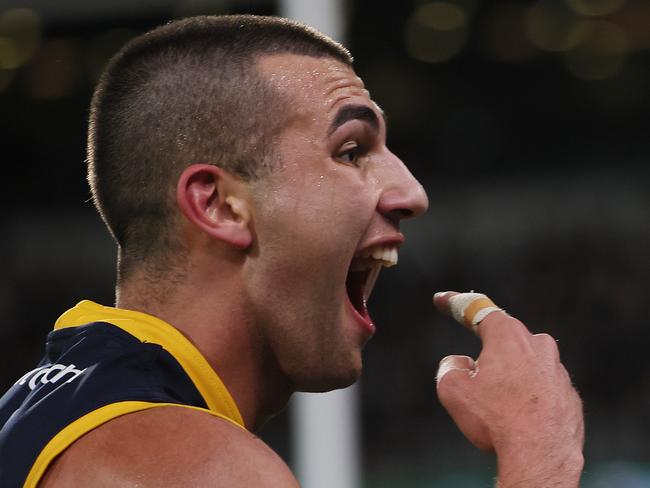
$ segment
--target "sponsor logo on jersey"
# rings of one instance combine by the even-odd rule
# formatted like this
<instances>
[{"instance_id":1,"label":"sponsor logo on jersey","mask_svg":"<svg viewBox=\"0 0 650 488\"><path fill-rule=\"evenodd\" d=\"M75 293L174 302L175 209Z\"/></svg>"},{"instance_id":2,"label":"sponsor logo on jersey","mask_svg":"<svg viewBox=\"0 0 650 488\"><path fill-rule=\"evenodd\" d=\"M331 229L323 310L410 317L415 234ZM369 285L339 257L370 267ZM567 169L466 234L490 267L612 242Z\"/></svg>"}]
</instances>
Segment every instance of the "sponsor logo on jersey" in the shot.
<instances>
[{"instance_id":1,"label":"sponsor logo on jersey","mask_svg":"<svg viewBox=\"0 0 650 488\"><path fill-rule=\"evenodd\" d=\"M53 384L65 378L66 379L65 383L70 383L86 371L87 368L81 369L77 369L74 364L66 365L56 364L36 368L27 373L16 382L16 384L21 385L27 384L30 390L34 390L39 383L44 384L51 383Z\"/></svg>"}]
</instances>

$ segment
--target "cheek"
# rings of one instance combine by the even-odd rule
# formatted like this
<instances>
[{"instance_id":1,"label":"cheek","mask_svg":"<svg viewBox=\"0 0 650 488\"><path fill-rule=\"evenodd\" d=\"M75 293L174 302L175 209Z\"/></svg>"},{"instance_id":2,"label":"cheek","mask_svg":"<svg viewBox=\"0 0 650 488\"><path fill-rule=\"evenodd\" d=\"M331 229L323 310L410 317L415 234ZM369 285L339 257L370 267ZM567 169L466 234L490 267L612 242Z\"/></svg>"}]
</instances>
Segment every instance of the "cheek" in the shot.
<instances>
[{"instance_id":1,"label":"cheek","mask_svg":"<svg viewBox=\"0 0 650 488\"><path fill-rule=\"evenodd\" d=\"M330 169L321 179L320 175L302 178L294 184L276 188L267 194L265 200L259 202L259 210L255 223L259 256L259 264L263 265L271 283L274 277L281 286L303 288L300 293L316 289L331 298L335 294L329 288L344 284L350 260L356 247L366 234L376 208L376 197L352 167Z\"/></svg>"},{"instance_id":2,"label":"cheek","mask_svg":"<svg viewBox=\"0 0 650 488\"><path fill-rule=\"evenodd\" d=\"M269 210L264 216L257 228L261 246L270 246L280 254L284 251L285 257L294 258L304 257L325 260L340 259L340 252L351 252L350 245L354 247L368 224L375 206L365 198L359 198L360 191L342 193L338 190L319 188L308 192L289 194L276 204L267 206Z\"/></svg>"}]
</instances>

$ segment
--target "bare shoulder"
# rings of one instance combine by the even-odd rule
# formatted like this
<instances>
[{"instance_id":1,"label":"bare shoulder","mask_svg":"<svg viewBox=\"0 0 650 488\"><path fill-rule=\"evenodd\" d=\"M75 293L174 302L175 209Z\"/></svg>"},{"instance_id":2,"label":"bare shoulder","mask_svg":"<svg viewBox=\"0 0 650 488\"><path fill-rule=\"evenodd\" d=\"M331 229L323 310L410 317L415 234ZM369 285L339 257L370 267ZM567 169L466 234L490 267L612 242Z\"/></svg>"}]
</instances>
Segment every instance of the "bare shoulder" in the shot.
<instances>
[{"instance_id":1,"label":"bare shoulder","mask_svg":"<svg viewBox=\"0 0 650 488\"><path fill-rule=\"evenodd\" d=\"M119 417L88 433L78 440L53 462L38 487L43 488L63 488L83 486L104 487L132 487L147 488L177 486L191 486L285 488L299 487L298 483L283 460L259 438L229 422L200 411L179 407L158 407Z\"/></svg>"}]
</instances>

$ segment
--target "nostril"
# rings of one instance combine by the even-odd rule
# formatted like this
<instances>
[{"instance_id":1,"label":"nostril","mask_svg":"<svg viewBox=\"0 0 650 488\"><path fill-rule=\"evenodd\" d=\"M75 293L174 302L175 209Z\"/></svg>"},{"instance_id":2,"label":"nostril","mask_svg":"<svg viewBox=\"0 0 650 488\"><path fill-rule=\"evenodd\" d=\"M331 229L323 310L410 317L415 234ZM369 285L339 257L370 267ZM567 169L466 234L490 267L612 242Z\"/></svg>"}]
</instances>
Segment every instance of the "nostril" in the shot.
<instances>
[{"instance_id":1,"label":"nostril","mask_svg":"<svg viewBox=\"0 0 650 488\"><path fill-rule=\"evenodd\" d=\"M389 212L384 213L385 218L393 224L397 229L401 220L407 219L412 217L415 215L413 211L409 209L405 208L397 208L399 209L394 209Z\"/></svg>"}]
</instances>

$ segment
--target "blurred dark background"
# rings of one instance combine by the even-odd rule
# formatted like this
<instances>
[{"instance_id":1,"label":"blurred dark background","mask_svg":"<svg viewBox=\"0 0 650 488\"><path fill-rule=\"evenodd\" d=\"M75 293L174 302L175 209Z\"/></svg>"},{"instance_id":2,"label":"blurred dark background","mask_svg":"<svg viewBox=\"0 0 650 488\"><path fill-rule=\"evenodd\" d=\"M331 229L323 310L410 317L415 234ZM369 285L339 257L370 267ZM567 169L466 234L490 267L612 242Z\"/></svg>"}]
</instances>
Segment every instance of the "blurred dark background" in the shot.
<instances>
[{"instance_id":1,"label":"blurred dark background","mask_svg":"<svg viewBox=\"0 0 650 488\"><path fill-rule=\"evenodd\" d=\"M650 365L645 356L650 342L650 169L650 2L645 0L435 1L386 2L359 0L346 3L346 42L355 56L357 70L389 118L389 142L427 189L432 205L427 217L404 226L409 239L400 256L400 266L384 272L370 301L379 332L366 349L364 377L361 384L365 487L490 486L495 470L490 456L476 452L462 437L435 399L434 376L437 362L446 354L478 354L478 341L448 319L435 315L430 302L434 290L482 290L536 332L547 331L557 338L562 356L584 400L587 426L585 487L650 487ZM0 253L0 386L3 391L41 358L44 338L59 314L83 298L113 304L115 250L89 200L84 167L86 122L92 89L105 62L128 38L174 18L207 13L279 13L274 1L173 0L84 2L80 0L33 2L0 0L0 135L3 172ZM261 433L284 457L291 457L286 415L282 415Z\"/></svg>"}]
</instances>

